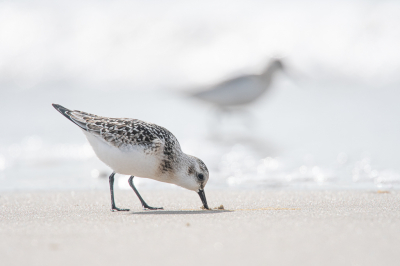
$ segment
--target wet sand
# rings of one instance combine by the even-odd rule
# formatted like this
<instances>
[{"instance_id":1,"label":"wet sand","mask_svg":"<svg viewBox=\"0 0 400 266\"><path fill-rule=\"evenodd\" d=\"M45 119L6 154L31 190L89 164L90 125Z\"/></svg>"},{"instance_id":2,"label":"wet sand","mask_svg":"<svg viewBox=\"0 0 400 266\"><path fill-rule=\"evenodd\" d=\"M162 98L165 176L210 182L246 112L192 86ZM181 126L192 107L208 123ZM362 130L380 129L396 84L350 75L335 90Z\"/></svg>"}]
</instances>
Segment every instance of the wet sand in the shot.
<instances>
[{"instance_id":1,"label":"wet sand","mask_svg":"<svg viewBox=\"0 0 400 266\"><path fill-rule=\"evenodd\" d=\"M318 192L312 191L245 191L211 190L206 192L210 207L224 206L226 210L212 211L200 210L201 202L197 194L188 191L178 190L165 191L149 190L141 193L150 206L164 206L165 211L142 211L139 201L132 191L116 191L117 207L131 208L130 212L110 212L108 191L92 192L0 192L0 265L182 265L400 265L400 192L380 193L373 191Z\"/></svg>"}]
</instances>

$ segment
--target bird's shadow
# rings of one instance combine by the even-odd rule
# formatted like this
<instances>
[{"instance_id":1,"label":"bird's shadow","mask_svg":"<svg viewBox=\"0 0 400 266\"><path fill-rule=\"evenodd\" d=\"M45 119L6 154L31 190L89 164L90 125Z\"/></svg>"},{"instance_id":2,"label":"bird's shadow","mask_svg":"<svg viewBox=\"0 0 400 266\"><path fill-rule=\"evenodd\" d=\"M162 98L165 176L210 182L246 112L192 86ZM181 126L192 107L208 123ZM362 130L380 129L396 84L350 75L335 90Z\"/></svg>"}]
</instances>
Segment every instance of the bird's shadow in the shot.
<instances>
[{"instance_id":1,"label":"bird's shadow","mask_svg":"<svg viewBox=\"0 0 400 266\"><path fill-rule=\"evenodd\" d=\"M127 214L132 215L147 215L151 214L162 215L174 215L179 214L177 215L188 214L215 214L229 212L234 212L230 210L188 210L174 211L154 210L146 210L148 211L134 212L130 212Z\"/></svg>"}]
</instances>

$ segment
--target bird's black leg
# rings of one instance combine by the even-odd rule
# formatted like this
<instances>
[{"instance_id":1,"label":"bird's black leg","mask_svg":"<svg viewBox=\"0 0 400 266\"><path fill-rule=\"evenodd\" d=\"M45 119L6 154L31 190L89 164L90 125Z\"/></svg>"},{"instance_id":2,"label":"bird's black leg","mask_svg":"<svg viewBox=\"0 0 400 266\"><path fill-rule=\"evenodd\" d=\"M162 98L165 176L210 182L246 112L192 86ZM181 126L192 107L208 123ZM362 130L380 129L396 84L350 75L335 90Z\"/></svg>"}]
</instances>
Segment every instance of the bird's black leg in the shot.
<instances>
[{"instance_id":1,"label":"bird's black leg","mask_svg":"<svg viewBox=\"0 0 400 266\"><path fill-rule=\"evenodd\" d=\"M115 172L113 172L109 177L110 190L111 198L111 210L112 212L117 211L129 211L129 209L122 209L118 208L115 206L114 197L113 187L114 183L114 178Z\"/></svg>"},{"instance_id":2,"label":"bird's black leg","mask_svg":"<svg viewBox=\"0 0 400 266\"><path fill-rule=\"evenodd\" d=\"M133 183L133 180L134 176L130 176L129 181L128 179L129 184L136 194L141 202L142 205L144 210L148 209L151 210L163 209L163 207L152 207L147 204L143 199L137 190Z\"/></svg>"}]
</instances>

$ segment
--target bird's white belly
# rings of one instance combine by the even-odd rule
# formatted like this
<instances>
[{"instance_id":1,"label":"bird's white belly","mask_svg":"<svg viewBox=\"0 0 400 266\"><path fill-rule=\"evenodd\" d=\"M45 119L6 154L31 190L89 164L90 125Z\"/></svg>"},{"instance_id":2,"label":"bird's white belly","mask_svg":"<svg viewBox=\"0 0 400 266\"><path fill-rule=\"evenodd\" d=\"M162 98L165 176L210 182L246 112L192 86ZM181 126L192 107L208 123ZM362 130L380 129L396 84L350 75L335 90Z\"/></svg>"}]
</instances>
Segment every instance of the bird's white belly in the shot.
<instances>
[{"instance_id":1,"label":"bird's white belly","mask_svg":"<svg viewBox=\"0 0 400 266\"><path fill-rule=\"evenodd\" d=\"M107 143L101 138L84 131L85 134L94 151L100 160L106 164L116 172L116 173L150 178L159 180L158 171L161 159L158 154L150 153L146 153L143 147L136 145L130 145L122 148L118 148Z\"/></svg>"},{"instance_id":2,"label":"bird's white belly","mask_svg":"<svg viewBox=\"0 0 400 266\"><path fill-rule=\"evenodd\" d=\"M242 79L231 82L227 84L222 84L216 87L212 90L206 91L200 94L199 97L208 101L222 106L227 105L240 105L247 104L255 100L261 96L266 89L266 85L261 79L257 78L242 78Z\"/></svg>"}]
</instances>

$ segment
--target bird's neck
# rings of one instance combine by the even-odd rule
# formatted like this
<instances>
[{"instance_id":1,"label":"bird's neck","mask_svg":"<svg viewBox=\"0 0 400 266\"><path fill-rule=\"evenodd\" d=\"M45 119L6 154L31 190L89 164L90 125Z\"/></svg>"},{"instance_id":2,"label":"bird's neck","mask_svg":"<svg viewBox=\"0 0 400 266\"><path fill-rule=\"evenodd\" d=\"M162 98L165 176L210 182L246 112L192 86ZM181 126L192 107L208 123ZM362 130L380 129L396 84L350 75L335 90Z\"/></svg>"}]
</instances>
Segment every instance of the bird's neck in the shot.
<instances>
[{"instance_id":1,"label":"bird's neck","mask_svg":"<svg viewBox=\"0 0 400 266\"><path fill-rule=\"evenodd\" d=\"M268 66L260 76L264 83L268 86L271 84L276 73L279 69L278 67L277 67L273 64L272 64Z\"/></svg>"}]
</instances>

